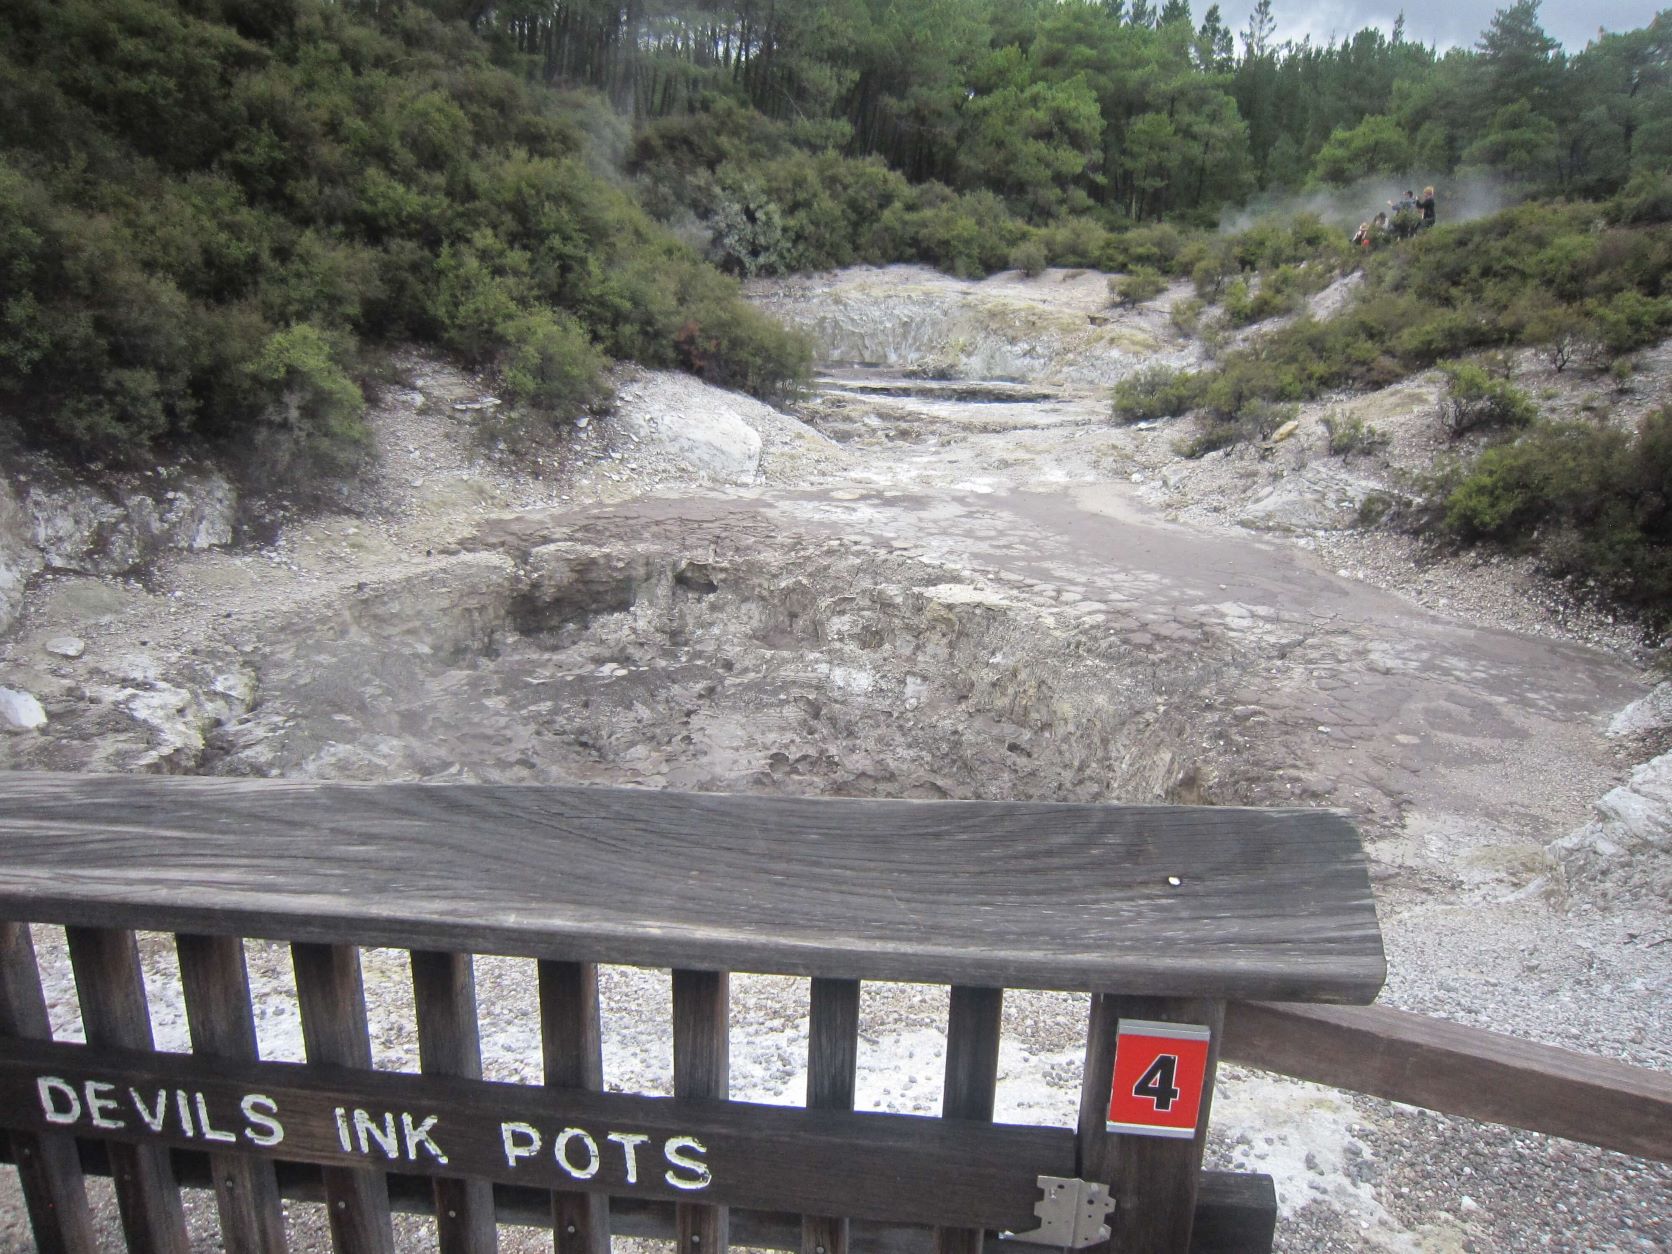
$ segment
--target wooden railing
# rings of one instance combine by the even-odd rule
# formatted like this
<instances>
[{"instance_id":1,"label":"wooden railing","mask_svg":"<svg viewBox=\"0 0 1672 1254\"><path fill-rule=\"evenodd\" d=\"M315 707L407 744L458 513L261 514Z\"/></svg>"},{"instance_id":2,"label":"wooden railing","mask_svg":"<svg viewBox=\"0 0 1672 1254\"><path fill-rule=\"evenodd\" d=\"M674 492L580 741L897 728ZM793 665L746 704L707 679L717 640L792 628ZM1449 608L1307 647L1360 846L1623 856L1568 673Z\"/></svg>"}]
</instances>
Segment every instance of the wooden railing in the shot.
<instances>
[{"instance_id":1,"label":"wooden railing","mask_svg":"<svg viewBox=\"0 0 1672 1254\"><path fill-rule=\"evenodd\" d=\"M390 1251L392 1211L422 1209L433 1216L443 1251L493 1250L499 1223L548 1225L560 1254L601 1254L610 1234L674 1236L681 1254L723 1254L729 1240L820 1254L924 1248L955 1254L1039 1225L1040 1175L1109 1186L1116 1251L1269 1250L1275 1211L1270 1178L1200 1170L1216 1058L1665 1158L1672 1111L1665 1077L1368 1006L1297 1004L1370 1001L1383 978L1382 952L1356 834L1328 812L1105 806L785 800L596 789L328 785L287 782L11 774L0 781L0 1115L42 1250L94 1250L81 1173L110 1173L131 1250L185 1250L180 1186L213 1186L227 1249L283 1250L282 1196L324 1202L337 1250ZM1091 992L1079 1125L1029 1128L992 1123L1004 990L1022 987ZM950 985L942 1118L853 1112L862 979ZM806 1108L729 1101L728 971L810 976ZM1107 1130L1118 1030L1135 1023L1196 1025L1208 1041L1201 1115L1178 1137ZM670 967L673 1097L605 1092L597 963ZM543 1086L483 1081L473 960L480 953L536 959ZM420 1072L373 1071L359 948L396 945L410 953ZM307 1063L259 1058L243 938L289 941ZM155 1052L134 930L173 932L193 1052ZM29 924L64 925L87 1043L53 1041Z\"/></svg>"}]
</instances>

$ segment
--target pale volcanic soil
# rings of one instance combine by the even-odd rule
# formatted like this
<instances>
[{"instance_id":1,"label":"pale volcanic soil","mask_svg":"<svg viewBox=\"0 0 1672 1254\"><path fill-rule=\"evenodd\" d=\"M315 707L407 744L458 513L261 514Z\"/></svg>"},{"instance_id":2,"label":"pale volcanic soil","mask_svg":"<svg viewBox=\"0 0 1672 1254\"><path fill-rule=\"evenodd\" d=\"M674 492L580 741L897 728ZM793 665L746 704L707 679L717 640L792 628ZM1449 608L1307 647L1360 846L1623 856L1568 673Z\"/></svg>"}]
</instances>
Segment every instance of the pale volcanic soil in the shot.
<instances>
[{"instance_id":1,"label":"pale volcanic soil","mask_svg":"<svg viewBox=\"0 0 1672 1254\"><path fill-rule=\"evenodd\" d=\"M1659 1069L1672 1068L1672 937L1656 861L1566 861L1550 845L1587 822L1596 801L1672 740L1637 635L1512 560L1434 553L1393 531L1360 526L1367 498L1409 491L1407 473L1441 453L1432 377L1306 406L1289 440L1186 462L1173 449L1190 419L1119 428L1108 419L1107 387L1138 364L1203 360L1166 316L1181 288L1131 312L1108 310L1104 276L1056 271L970 283L908 266L757 284L756 302L813 332L824 365L815 393L779 411L673 376L625 373L619 407L533 452L507 453L468 434L492 386L415 355L375 406L378 463L333 509L279 515L262 542L169 557L132 576L40 575L0 656L9 684L40 697L47 726L0 740L0 764L13 769L156 770L333 778L589 783L801 794L1321 805L1346 810L1364 833L1390 963L1385 1003ZM1214 1101L1209 1162L1277 1177L1281 1251L1672 1250L1672 1171L1662 1165L1227 1066ZM998 1118L1072 1125L1077 1105L1086 1003L1078 996L1014 992L1006 1001ZM939 1107L946 992L879 984L864 993L859 1105L932 1115ZM732 1095L797 1104L805 1086L806 982L758 975L734 981ZM667 973L610 967L604 973L606 1082L614 1089L663 1094L671 1087ZM538 1079L532 963L486 958L477 967L489 1077ZM1649 353L1632 392L1519 366L1543 404L1623 422L1668 398L1668 353ZM415 1066L409 973L399 953L365 953L378 1065ZM300 1059L300 1036L286 951L249 945L264 1057ZM170 945L143 940L158 1045L185 1048L184 1018ZM60 936L36 929L57 1032L75 1040L81 1027ZM1351 411L1391 436L1381 454L1329 457L1321 419ZM11 1169L0 1169L0 1250L32 1249ZM318 1208L289 1206L296 1248L325 1248ZM201 1248L217 1247L212 1198L193 1195L190 1221ZM400 1219L403 1249L433 1249L433 1224ZM69 634L87 643L75 660L42 648ZM504 1248L549 1248L549 1238L525 1230ZM100 1214L114 1243L114 1206L99 1182Z\"/></svg>"}]
</instances>

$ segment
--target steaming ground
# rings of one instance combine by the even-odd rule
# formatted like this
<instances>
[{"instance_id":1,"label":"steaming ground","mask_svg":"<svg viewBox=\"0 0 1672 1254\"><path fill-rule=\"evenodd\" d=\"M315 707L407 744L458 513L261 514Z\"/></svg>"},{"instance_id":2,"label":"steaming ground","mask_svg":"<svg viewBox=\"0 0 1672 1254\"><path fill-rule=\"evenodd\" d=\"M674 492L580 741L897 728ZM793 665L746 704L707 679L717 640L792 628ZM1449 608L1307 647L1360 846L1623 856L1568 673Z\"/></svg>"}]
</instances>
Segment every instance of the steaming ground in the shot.
<instances>
[{"instance_id":1,"label":"steaming ground","mask_svg":"<svg viewBox=\"0 0 1672 1254\"><path fill-rule=\"evenodd\" d=\"M482 383L416 357L374 414L382 458L348 511L288 525L269 547L172 558L141 583L60 576L36 586L4 658L9 680L41 695L49 727L0 746L10 767L177 770L338 778L570 781L792 793L1309 803L1345 807L1365 832L1390 959L1389 1003L1663 1069L1672 1067L1665 905L1571 883L1550 848L1667 735L1654 708L1605 735L1614 714L1648 689L1624 626L1584 612L1514 562L1423 559L1399 539L1355 528L1361 505L1435 452L1432 379L1309 406L1287 442L1184 463L1171 450L1187 424L1108 425L1106 384L1144 360L1196 361L1165 315L1179 289L1128 315L1106 311L1102 276L1055 273L971 283L899 266L761 286L760 303L815 330L828 365L820 390L791 417L676 376L632 375L619 413L533 459L509 459L460 441L457 407L485 404ZM1210 1159L1277 1178L1282 1250L1665 1250L1672 1170L1615 1155L1226 1067L1216 1096ZM1086 1008L1081 997L1017 993L1006 999L999 1118L1073 1124ZM861 1107L934 1114L940 1101L944 991L878 984L864 992ZM739 977L733 1008L733 1095L793 1104L805 1089L806 985L796 979ZM665 972L604 972L607 1083L659 1094L671 1088ZM492 1078L534 1080L538 1054L530 963L484 958L478 965L486 1065ZM377 1065L415 1065L409 977L401 954L366 952ZM264 1057L302 1056L289 965L282 947L249 945ZM184 1048L183 1014L169 945L147 937L143 949L159 1046ZM1346 408L1389 431L1386 453L1348 462L1324 455L1322 417ZM73 1040L81 1028L60 938L38 929L56 1031ZM29 1249L10 1171L0 1172L0 1249ZM1662 396L1672 371L1663 351L1616 420ZM295 1249L326 1248L317 1207L290 1207ZM1585 378L1533 379L1556 405L1593 404ZM212 1201L190 1206L196 1246L216 1246ZM401 1220L402 1249L433 1249L433 1226ZM73 662L41 650L68 632L88 646ZM549 1238L523 1232L506 1249L549 1248ZM668 430L709 430L699 450ZM115 1211L98 1185L108 1237Z\"/></svg>"},{"instance_id":2,"label":"steaming ground","mask_svg":"<svg viewBox=\"0 0 1672 1254\"><path fill-rule=\"evenodd\" d=\"M1224 232L1241 232L1263 221L1305 213L1315 215L1327 223L1349 233L1379 212L1391 212L1388 202L1397 202L1405 189L1419 192L1430 185L1436 188L1436 221L1447 223L1465 222L1488 216L1518 202L1518 190L1491 175L1454 176L1433 172L1406 175L1400 178L1370 177L1343 187L1322 187L1286 194L1267 194L1225 213L1219 225Z\"/></svg>"}]
</instances>

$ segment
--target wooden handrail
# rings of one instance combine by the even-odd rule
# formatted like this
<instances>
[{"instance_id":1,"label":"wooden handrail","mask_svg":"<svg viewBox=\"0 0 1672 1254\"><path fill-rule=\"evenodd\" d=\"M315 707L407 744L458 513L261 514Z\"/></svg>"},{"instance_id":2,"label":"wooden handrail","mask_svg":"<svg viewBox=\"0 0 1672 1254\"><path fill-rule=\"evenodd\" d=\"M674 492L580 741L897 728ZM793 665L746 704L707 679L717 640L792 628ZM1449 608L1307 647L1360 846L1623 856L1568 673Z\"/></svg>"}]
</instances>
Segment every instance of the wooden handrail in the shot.
<instances>
[{"instance_id":1,"label":"wooden handrail","mask_svg":"<svg viewBox=\"0 0 1672 1254\"><path fill-rule=\"evenodd\" d=\"M1228 1005L1221 1048L1221 1059L1440 1112L1574 1140L1645 1158L1672 1162L1672 1075L1381 1006L1335 1006L1248 1002Z\"/></svg>"},{"instance_id":2,"label":"wooden handrail","mask_svg":"<svg viewBox=\"0 0 1672 1254\"><path fill-rule=\"evenodd\" d=\"M595 787L391 784L13 772L0 776L0 917L39 922L709 970L1167 996L1370 1002L1382 985L1386 967L1359 836L1343 816L1320 810L741 796Z\"/></svg>"}]
</instances>

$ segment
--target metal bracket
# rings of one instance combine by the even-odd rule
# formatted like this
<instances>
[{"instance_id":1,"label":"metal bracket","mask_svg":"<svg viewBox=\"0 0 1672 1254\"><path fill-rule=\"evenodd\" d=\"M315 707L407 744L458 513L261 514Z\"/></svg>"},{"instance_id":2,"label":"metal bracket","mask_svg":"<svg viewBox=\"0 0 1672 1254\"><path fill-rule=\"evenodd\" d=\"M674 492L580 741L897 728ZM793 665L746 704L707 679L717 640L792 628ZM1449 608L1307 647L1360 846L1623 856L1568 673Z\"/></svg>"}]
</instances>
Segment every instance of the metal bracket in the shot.
<instances>
[{"instance_id":1,"label":"metal bracket","mask_svg":"<svg viewBox=\"0 0 1672 1254\"><path fill-rule=\"evenodd\" d=\"M1036 1178L1044 1197L1034 1205L1034 1211L1041 1221L1039 1228L1026 1232L1002 1232L999 1239L1059 1247L1063 1249L1083 1249L1110 1238L1110 1227L1103 1221L1116 1205L1106 1185L1077 1179L1041 1175Z\"/></svg>"}]
</instances>

